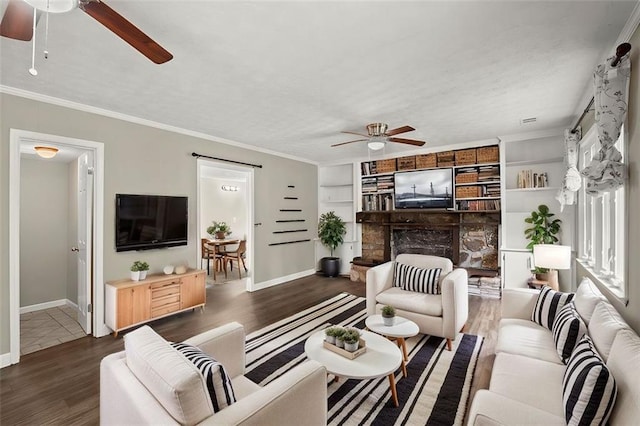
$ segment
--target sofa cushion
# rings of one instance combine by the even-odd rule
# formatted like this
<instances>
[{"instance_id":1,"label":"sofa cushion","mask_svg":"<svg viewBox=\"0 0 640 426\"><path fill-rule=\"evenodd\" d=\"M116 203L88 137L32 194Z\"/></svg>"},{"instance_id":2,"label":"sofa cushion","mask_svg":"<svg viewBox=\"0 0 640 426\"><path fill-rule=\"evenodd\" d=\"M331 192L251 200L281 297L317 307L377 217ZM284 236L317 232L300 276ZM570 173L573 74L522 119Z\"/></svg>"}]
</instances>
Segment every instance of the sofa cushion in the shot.
<instances>
[{"instance_id":1,"label":"sofa cushion","mask_svg":"<svg viewBox=\"0 0 640 426\"><path fill-rule=\"evenodd\" d=\"M606 424L614 405L617 393L615 380L594 347L590 338L586 335L578 344L570 358L564 375L562 399L565 413L565 419L568 425L575 425Z\"/></svg>"},{"instance_id":2,"label":"sofa cushion","mask_svg":"<svg viewBox=\"0 0 640 426\"><path fill-rule=\"evenodd\" d=\"M571 301L574 296L574 293L564 293L556 291L547 286L544 286L540 292L532 313L531 320L551 330L556 315L565 304Z\"/></svg>"},{"instance_id":3,"label":"sofa cushion","mask_svg":"<svg viewBox=\"0 0 640 426\"><path fill-rule=\"evenodd\" d=\"M640 418L640 380L638 380L638 373L640 370L640 337L632 329L626 329L618 332L611 348L611 352L608 360L607 365L615 378L618 390L618 394L616 400L610 419L610 424L629 425L636 424Z\"/></svg>"},{"instance_id":4,"label":"sofa cushion","mask_svg":"<svg viewBox=\"0 0 640 426\"><path fill-rule=\"evenodd\" d=\"M144 326L125 335L124 340L127 366L137 378L176 421L182 424L197 424L213 414L213 407L209 397L206 384L203 377L195 366L173 348L169 343L156 333L148 326Z\"/></svg>"},{"instance_id":5,"label":"sofa cushion","mask_svg":"<svg viewBox=\"0 0 640 426\"><path fill-rule=\"evenodd\" d=\"M588 328L589 334L598 352L606 363L609 356L612 345L617 333L621 330L630 328L620 315L610 303L606 302L600 302L595 309Z\"/></svg>"},{"instance_id":6,"label":"sofa cushion","mask_svg":"<svg viewBox=\"0 0 640 426\"><path fill-rule=\"evenodd\" d=\"M597 304L601 301L606 301L606 299L591 280L585 276L581 282L577 289L573 302L575 303L575 308L587 326L590 321Z\"/></svg>"},{"instance_id":7,"label":"sofa cushion","mask_svg":"<svg viewBox=\"0 0 640 426\"><path fill-rule=\"evenodd\" d=\"M563 307L558 313L553 324L552 333L558 355L563 363L567 363L570 356L577 343L585 334L587 330L585 325L575 308L574 302L570 302Z\"/></svg>"},{"instance_id":8,"label":"sofa cushion","mask_svg":"<svg viewBox=\"0 0 640 426\"><path fill-rule=\"evenodd\" d=\"M436 295L406 291L398 287L392 287L376 295L376 301L383 305L390 305L398 309L434 317L441 317L443 312L442 303L442 295Z\"/></svg>"},{"instance_id":9,"label":"sofa cushion","mask_svg":"<svg viewBox=\"0 0 640 426\"><path fill-rule=\"evenodd\" d=\"M565 369L565 365L552 363L529 357L504 353L498 353L494 361L489 389L508 398L524 403L558 416L563 416L562 395L562 380Z\"/></svg>"},{"instance_id":10,"label":"sofa cushion","mask_svg":"<svg viewBox=\"0 0 640 426\"><path fill-rule=\"evenodd\" d=\"M498 339L496 346L496 353L502 352L526 356L562 365L562 361L558 357L551 332L545 328L529 320L505 318L500 319Z\"/></svg>"},{"instance_id":11,"label":"sofa cushion","mask_svg":"<svg viewBox=\"0 0 640 426\"><path fill-rule=\"evenodd\" d=\"M424 269L413 266L395 262L394 269L393 286L402 288L403 290L430 294L440 294L439 282L439 278L442 270L440 268Z\"/></svg>"},{"instance_id":12,"label":"sofa cushion","mask_svg":"<svg viewBox=\"0 0 640 426\"><path fill-rule=\"evenodd\" d=\"M197 367L206 382L208 391L213 407L215 413L234 403L236 399L230 377L227 373L223 365L210 356L204 353L199 349L193 346L182 343L171 343L171 346L184 356Z\"/></svg>"}]
</instances>

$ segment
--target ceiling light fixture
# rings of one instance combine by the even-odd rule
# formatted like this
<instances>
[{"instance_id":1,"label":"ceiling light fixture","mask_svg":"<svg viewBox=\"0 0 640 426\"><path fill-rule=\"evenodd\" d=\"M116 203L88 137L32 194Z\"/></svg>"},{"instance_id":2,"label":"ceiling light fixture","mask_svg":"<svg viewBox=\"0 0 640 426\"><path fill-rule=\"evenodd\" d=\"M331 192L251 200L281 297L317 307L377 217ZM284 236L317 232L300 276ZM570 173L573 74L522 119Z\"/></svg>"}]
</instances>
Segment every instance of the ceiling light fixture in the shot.
<instances>
[{"instance_id":1,"label":"ceiling light fixture","mask_svg":"<svg viewBox=\"0 0 640 426\"><path fill-rule=\"evenodd\" d=\"M74 9L78 6L78 0L23 0L37 10L46 11L53 13L63 13L68 12Z\"/></svg>"},{"instance_id":2,"label":"ceiling light fixture","mask_svg":"<svg viewBox=\"0 0 640 426\"><path fill-rule=\"evenodd\" d=\"M222 187L221 187L223 191L236 192L240 189L236 186L228 185L222 185Z\"/></svg>"},{"instance_id":3,"label":"ceiling light fixture","mask_svg":"<svg viewBox=\"0 0 640 426\"><path fill-rule=\"evenodd\" d=\"M47 146L36 146L34 148L36 152L40 157L48 159L55 157L58 152L58 148Z\"/></svg>"},{"instance_id":4,"label":"ceiling light fixture","mask_svg":"<svg viewBox=\"0 0 640 426\"><path fill-rule=\"evenodd\" d=\"M384 148L386 144L386 138L384 137L374 136L369 140L367 144L368 148L374 151L380 150Z\"/></svg>"}]
</instances>

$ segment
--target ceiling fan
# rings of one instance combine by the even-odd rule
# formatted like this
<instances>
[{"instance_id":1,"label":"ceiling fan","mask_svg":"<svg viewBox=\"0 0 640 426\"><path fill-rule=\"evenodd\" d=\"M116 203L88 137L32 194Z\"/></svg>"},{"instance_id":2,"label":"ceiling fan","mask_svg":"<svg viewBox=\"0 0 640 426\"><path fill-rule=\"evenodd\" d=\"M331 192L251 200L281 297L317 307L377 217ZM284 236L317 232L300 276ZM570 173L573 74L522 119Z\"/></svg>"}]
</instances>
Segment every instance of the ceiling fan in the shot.
<instances>
[{"instance_id":1,"label":"ceiling fan","mask_svg":"<svg viewBox=\"0 0 640 426\"><path fill-rule=\"evenodd\" d=\"M172 59L173 55L163 48L125 18L112 9L100 0L10 0L0 23L0 35L12 39L27 41L31 40L33 36L33 27L37 18L34 19L34 9L38 12L64 13L79 8L114 33L156 64L162 64Z\"/></svg>"},{"instance_id":2,"label":"ceiling fan","mask_svg":"<svg viewBox=\"0 0 640 426\"><path fill-rule=\"evenodd\" d=\"M370 150L380 150L389 142L399 143L417 146L423 146L426 142L417 140L393 137L393 136L415 130L413 127L406 125L395 129L389 130L387 124L383 123L371 123L366 126L368 134L364 134L350 131L344 131L341 133L354 134L366 138L344 142L332 145L330 146L334 147L357 142L366 141Z\"/></svg>"}]
</instances>

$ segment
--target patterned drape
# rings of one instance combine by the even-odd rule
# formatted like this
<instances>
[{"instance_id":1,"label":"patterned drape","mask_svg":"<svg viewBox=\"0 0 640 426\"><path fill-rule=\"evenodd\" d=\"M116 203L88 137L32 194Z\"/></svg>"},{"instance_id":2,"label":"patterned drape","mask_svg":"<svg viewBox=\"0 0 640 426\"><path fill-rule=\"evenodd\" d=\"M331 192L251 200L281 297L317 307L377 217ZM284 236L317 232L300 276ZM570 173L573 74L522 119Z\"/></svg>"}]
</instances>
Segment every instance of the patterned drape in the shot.
<instances>
[{"instance_id":1,"label":"patterned drape","mask_svg":"<svg viewBox=\"0 0 640 426\"><path fill-rule=\"evenodd\" d=\"M586 193L593 196L598 196L606 192L614 191L623 185L626 177L626 167L622 160L622 154L613 146L619 137L621 128L624 123L628 108L628 99L630 72L631 67L629 55L627 53L614 68L610 65L615 57L608 58L606 62L597 66L594 73L594 80L595 92L594 96L595 106L595 119L601 148L593 158L590 164L581 171L582 175L586 177Z\"/></svg>"},{"instance_id":2,"label":"patterned drape","mask_svg":"<svg viewBox=\"0 0 640 426\"><path fill-rule=\"evenodd\" d=\"M581 128L577 128L574 134L570 129L565 129L564 136L565 145L564 164L567 170L563 179L562 187L557 193L556 198L560 203L562 213L565 205L572 205L576 203L576 192L581 188L582 178L577 168L578 160L578 144L581 139Z\"/></svg>"}]
</instances>

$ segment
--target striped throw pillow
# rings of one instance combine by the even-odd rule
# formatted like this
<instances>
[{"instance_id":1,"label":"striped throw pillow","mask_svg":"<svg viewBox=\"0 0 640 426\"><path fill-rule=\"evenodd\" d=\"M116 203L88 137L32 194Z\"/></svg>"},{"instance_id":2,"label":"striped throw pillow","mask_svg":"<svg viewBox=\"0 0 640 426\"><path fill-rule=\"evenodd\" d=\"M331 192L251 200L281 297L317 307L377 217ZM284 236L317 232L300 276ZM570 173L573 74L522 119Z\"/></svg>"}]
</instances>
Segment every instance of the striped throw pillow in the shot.
<instances>
[{"instance_id":1,"label":"striped throw pillow","mask_svg":"<svg viewBox=\"0 0 640 426\"><path fill-rule=\"evenodd\" d=\"M610 373L606 365L595 349L591 340L588 336L584 336L577 345L570 358L563 379L563 403L565 414L565 419L568 425L606 425L614 405L617 394L617 388L614 377Z\"/></svg>"},{"instance_id":2,"label":"striped throw pillow","mask_svg":"<svg viewBox=\"0 0 640 426\"><path fill-rule=\"evenodd\" d=\"M564 293L556 291L547 286L543 286L540 292L532 313L531 320L548 329L552 330L553 325L556 315L566 303L568 303L573 299L574 295L573 293Z\"/></svg>"},{"instance_id":3,"label":"striped throw pillow","mask_svg":"<svg viewBox=\"0 0 640 426\"><path fill-rule=\"evenodd\" d=\"M199 348L183 343L170 343L173 347L195 365L204 377L213 407L214 412L217 412L237 401L236 400L231 381L223 365L216 361L215 359L204 353Z\"/></svg>"},{"instance_id":4,"label":"striped throw pillow","mask_svg":"<svg viewBox=\"0 0 640 426\"><path fill-rule=\"evenodd\" d=\"M579 340L586 334L587 328L575 308L574 301L566 304L557 314L553 323L552 332L558 355L564 364L566 364Z\"/></svg>"},{"instance_id":5,"label":"striped throw pillow","mask_svg":"<svg viewBox=\"0 0 640 426\"><path fill-rule=\"evenodd\" d=\"M424 269L409 265L399 263L395 263L393 286L402 288L403 290L431 294L440 294L439 279L442 269L440 268L428 269Z\"/></svg>"}]
</instances>

